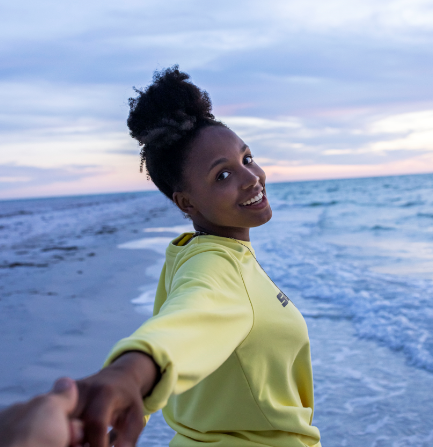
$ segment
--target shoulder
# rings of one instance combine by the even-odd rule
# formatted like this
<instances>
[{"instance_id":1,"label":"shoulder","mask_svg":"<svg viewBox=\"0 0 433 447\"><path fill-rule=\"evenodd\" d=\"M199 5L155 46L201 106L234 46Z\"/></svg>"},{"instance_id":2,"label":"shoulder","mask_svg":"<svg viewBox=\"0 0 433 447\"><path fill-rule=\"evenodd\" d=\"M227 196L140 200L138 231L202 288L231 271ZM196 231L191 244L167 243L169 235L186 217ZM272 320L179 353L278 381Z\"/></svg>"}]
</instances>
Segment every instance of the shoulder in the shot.
<instances>
[{"instance_id":1,"label":"shoulder","mask_svg":"<svg viewBox=\"0 0 433 447\"><path fill-rule=\"evenodd\" d=\"M203 272L211 269L214 271L219 268L226 268L230 267L239 270L238 262L230 251L230 249L220 244L209 242L203 242L197 243L194 241L189 244L176 256L174 270L176 271L180 269L185 270L192 269L197 272Z\"/></svg>"},{"instance_id":2,"label":"shoulder","mask_svg":"<svg viewBox=\"0 0 433 447\"><path fill-rule=\"evenodd\" d=\"M179 302L179 296L191 302L198 300L202 304L206 302L219 303L218 305L238 305L251 307L249 296L238 260L232 252L231 248L211 241L201 241L197 243L189 243L185 248L178 252L170 273L166 278L167 301L174 302Z\"/></svg>"}]
</instances>

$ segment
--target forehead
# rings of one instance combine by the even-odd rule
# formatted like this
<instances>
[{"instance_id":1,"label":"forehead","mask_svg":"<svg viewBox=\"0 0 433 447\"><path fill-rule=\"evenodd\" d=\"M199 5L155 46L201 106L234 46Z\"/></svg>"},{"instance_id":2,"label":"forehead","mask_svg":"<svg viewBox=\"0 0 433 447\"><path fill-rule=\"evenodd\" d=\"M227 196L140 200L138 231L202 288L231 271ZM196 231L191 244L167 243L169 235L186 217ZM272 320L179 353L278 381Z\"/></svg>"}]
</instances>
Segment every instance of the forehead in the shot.
<instances>
[{"instance_id":1,"label":"forehead","mask_svg":"<svg viewBox=\"0 0 433 447\"><path fill-rule=\"evenodd\" d=\"M192 145L190 156L196 162L200 161L201 163L210 164L217 158L224 156L238 155L245 143L231 130L222 126L211 126L202 129L195 139Z\"/></svg>"}]
</instances>

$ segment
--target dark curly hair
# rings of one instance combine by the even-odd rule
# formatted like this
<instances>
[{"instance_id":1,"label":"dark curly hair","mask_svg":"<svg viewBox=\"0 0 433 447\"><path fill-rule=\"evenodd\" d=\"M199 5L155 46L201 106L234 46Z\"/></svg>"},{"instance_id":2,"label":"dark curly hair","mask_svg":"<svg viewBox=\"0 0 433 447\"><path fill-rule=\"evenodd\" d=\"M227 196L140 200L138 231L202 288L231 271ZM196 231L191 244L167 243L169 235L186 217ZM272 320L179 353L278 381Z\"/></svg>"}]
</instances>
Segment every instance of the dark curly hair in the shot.
<instances>
[{"instance_id":1,"label":"dark curly hair","mask_svg":"<svg viewBox=\"0 0 433 447\"><path fill-rule=\"evenodd\" d=\"M212 104L208 94L189 81L189 75L180 71L177 64L172 67L154 73L153 83L144 90L134 89L138 96L134 98L129 98L130 111L127 123L131 136L137 140L141 147L141 158L140 173L145 162L148 177L152 180L159 190L171 200L174 192L183 189L183 172L191 142L201 129L208 126L226 126L216 119L211 112Z\"/></svg>"}]
</instances>

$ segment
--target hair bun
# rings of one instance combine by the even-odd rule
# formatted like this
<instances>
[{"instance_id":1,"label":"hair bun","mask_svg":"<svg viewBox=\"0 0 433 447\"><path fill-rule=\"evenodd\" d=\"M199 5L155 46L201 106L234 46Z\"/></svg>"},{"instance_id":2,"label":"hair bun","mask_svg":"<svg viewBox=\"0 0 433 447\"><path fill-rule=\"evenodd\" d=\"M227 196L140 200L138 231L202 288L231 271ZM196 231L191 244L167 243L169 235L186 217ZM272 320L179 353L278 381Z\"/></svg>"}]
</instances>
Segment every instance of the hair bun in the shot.
<instances>
[{"instance_id":1,"label":"hair bun","mask_svg":"<svg viewBox=\"0 0 433 447\"><path fill-rule=\"evenodd\" d=\"M158 143L167 144L171 141L175 141L183 137L185 132L193 130L195 125L202 121L212 120L216 119L211 112L212 106L210 99L207 93L188 81L190 77L188 74L179 71L178 64L172 67L153 74L153 83L144 90L134 89L139 96L135 98L129 98L130 114L128 120L128 126L132 137L137 139L142 144L148 145L155 137ZM161 139L160 136L166 132L165 137ZM174 134L169 136L170 131Z\"/></svg>"},{"instance_id":2,"label":"hair bun","mask_svg":"<svg viewBox=\"0 0 433 447\"><path fill-rule=\"evenodd\" d=\"M168 197L172 199L173 192L181 188L182 182L183 169L188 149L188 144L201 129L207 126L222 125L211 112L212 104L208 94L189 81L190 76L180 71L177 64L172 67L154 73L153 82L145 90L133 89L139 95L135 98L129 98L130 113L127 122L131 136L137 140L141 147L141 171L145 162L148 175L158 188Z\"/></svg>"}]
</instances>

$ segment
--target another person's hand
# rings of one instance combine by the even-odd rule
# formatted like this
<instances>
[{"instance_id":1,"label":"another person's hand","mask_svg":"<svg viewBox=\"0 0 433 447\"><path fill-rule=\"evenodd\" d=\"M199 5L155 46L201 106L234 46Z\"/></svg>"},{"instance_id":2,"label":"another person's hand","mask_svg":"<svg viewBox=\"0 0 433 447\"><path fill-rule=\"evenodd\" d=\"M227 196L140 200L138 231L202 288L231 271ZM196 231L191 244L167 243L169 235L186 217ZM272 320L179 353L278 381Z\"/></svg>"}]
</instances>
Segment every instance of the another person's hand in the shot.
<instances>
[{"instance_id":1,"label":"another person's hand","mask_svg":"<svg viewBox=\"0 0 433 447\"><path fill-rule=\"evenodd\" d=\"M5 447L66 447L70 446L77 447L81 445L83 432L81 422L70 418L76 406L78 399L78 394L75 382L68 378L63 378L56 381L51 392L37 397L25 403L16 404L0 412L0 446Z\"/></svg>"},{"instance_id":2,"label":"another person's hand","mask_svg":"<svg viewBox=\"0 0 433 447\"><path fill-rule=\"evenodd\" d=\"M92 447L107 447L111 445L118 447L134 447L144 426L142 398L151 392L159 378L159 370L152 358L140 352L127 352L120 357L111 364L94 375L78 381L79 395L79 402L74 415L83 421L84 427L84 443L88 443ZM108 430L111 426L113 430L112 442L109 442Z\"/></svg>"}]
</instances>

